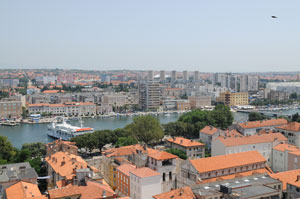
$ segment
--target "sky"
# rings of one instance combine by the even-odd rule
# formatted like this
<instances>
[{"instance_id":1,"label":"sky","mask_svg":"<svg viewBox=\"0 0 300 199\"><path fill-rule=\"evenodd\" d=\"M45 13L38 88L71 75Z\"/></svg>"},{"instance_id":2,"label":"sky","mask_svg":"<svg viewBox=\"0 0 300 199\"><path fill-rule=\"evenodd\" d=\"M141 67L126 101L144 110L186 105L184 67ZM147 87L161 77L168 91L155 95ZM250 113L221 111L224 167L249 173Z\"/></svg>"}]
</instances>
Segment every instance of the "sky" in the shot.
<instances>
[{"instance_id":1,"label":"sky","mask_svg":"<svg viewBox=\"0 0 300 199\"><path fill-rule=\"evenodd\" d=\"M198 70L202 72L261 72L284 71L300 71L300 0L249 0L245 1L237 0L127 0L54 0L49 1L33 0L0 0L0 69L13 68L51 68L113 70L127 69L134 70ZM270 18L274 14L277 19Z\"/></svg>"}]
</instances>

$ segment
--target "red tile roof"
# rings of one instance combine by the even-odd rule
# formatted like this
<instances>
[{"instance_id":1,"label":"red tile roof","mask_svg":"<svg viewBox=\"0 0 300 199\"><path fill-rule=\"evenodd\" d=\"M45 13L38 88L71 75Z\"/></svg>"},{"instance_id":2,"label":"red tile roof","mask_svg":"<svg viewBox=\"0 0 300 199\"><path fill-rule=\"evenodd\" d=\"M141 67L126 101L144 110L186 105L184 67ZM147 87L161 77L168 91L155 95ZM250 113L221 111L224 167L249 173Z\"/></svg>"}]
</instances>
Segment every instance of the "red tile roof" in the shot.
<instances>
[{"instance_id":1,"label":"red tile roof","mask_svg":"<svg viewBox=\"0 0 300 199\"><path fill-rule=\"evenodd\" d=\"M272 148L275 150L282 151L282 152L286 151L286 150L291 152L295 151L299 151L300 149L297 147L293 145L287 144L279 144L276 146Z\"/></svg>"},{"instance_id":2,"label":"red tile roof","mask_svg":"<svg viewBox=\"0 0 300 199\"><path fill-rule=\"evenodd\" d=\"M232 154L223 155L205 158L196 159L190 160L188 160L199 173L201 173L219 170L229 168L258 163L266 162L266 159L257 151L250 151L246 152L243 152Z\"/></svg>"},{"instance_id":3,"label":"red tile roof","mask_svg":"<svg viewBox=\"0 0 300 199\"><path fill-rule=\"evenodd\" d=\"M102 152L103 154L104 155L108 157L126 156L129 155L138 153L137 152L137 150L144 152L146 152L144 148L141 145L137 144L136 145L124 146L125 147L115 148L109 149Z\"/></svg>"},{"instance_id":4,"label":"red tile roof","mask_svg":"<svg viewBox=\"0 0 300 199\"><path fill-rule=\"evenodd\" d=\"M201 133L212 135L218 132L219 129L216 128L211 126L207 126L200 130L200 134Z\"/></svg>"},{"instance_id":5,"label":"red tile roof","mask_svg":"<svg viewBox=\"0 0 300 199\"><path fill-rule=\"evenodd\" d=\"M271 176L272 178L280 180L283 184L283 189L281 190L286 190L287 186L287 183L291 184L292 183L296 181L297 180L297 176L300 175L300 169L296 170L293 170L287 171L276 173L270 174L270 178Z\"/></svg>"},{"instance_id":6,"label":"red tile roof","mask_svg":"<svg viewBox=\"0 0 300 199\"><path fill-rule=\"evenodd\" d=\"M289 123L289 124L277 127L276 128L276 129L280 129L294 132L300 132L300 123L294 122L293 122Z\"/></svg>"},{"instance_id":7,"label":"red tile roof","mask_svg":"<svg viewBox=\"0 0 300 199\"><path fill-rule=\"evenodd\" d=\"M136 166L131 164L126 163L124 164L123 164L116 168L117 170L121 172L127 176L131 175L130 174L129 172L135 170L136 168Z\"/></svg>"},{"instance_id":8,"label":"red tile roof","mask_svg":"<svg viewBox=\"0 0 300 199\"><path fill-rule=\"evenodd\" d=\"M172 154L164 151L155 151L157 152L153 152L147 155L150 157L157 160L165 160L178 158L178 156Z\"/></svg>"},{"instance_id":9,"label":"red tile roof","mask_svg":"<svg viewBox=\"0 0 300 199\"><path fill-rule=\"evenodd\" d=\"M144 168L139 168L129 172L133 174L136 176L141 178L145 178L155 176L160 176L160 172L159 174L158 172L151 169L147 167L142 167Z\"/></svg>"},{"instance_id":10,"label":"red tile roof","mask_svg":"<svg viewBox=\"0 0 300 199\"><path fill-rule=\"evenodd\" d=\"M241 123L239 124L242 128L247 129L263 127L274 126L278 126L287 124L289 122L285 119L281 118L277 119L265 120L260 121L256 121Z\"/></svg>"},{"instance_id":11,"label":"red tile roof","mask_svg":"<svg viewBox=\"0 0 300 199\"><path fill-rule=\"evenodd\" d=\"M30 183L22 181L20 181L13 185L7 188L6 188L5 192L6 192L7 199L30 199L28 198L35 199L47 199L47 197L43 195L42 195L37 185L37 184Z\"/></svg>"},{"instance_id":12,"label":"red tile roof","mask_svg":"<svg viewBox=\"0 0 300 199\"><path fill-rule=\"evenodd\" d=\"M196 197L193 192L191 188L189 187L183 187L181 188L172 190L168 192L163 193L156 195L153 196L154 199L196 199Z\"/></svg>"},{"instance_id":13,"label":"red tile roof","mask_svg":"<svg viewBox=\"0 0 300 199\"><path fill-rule=\"evenodd\" d=\"M266 143L273 142L277 140L280 141L284 141L284 142L288 140L285 136L280 133L274 133L270 134L265 134L248 136L238 137L219 137L215 139L218 140L228 147L231 146L235 146L253 144L262 143Z\"/></svg>"},{"instance_id":14,"label":"red tile roof","mask_svg":"<svg viewBox=\"0 0 300 199\"><path fill-rule=\"evenodd\" d=\"M205 146L205 144L198 142L188 139L181 137L177 137L175 138L171 138L167 139L167 141L181 146L186 147L192 147Z\"/></svg>"}]
</instances>

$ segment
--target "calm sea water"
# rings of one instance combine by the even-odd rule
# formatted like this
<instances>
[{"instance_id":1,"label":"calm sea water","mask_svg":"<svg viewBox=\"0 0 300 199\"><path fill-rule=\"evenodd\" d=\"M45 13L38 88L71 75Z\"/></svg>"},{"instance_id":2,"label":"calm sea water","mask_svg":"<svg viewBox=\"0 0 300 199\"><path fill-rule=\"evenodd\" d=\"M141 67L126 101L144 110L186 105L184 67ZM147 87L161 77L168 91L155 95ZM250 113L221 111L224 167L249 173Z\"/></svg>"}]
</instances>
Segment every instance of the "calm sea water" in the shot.
<instances>
[{"instance_id":1,"label":"calm sea water","mask_svg":"<svg viewBox=\"0 0 300 199\"><path fill-rule=\"evenodd\" d=\"M15 147L20 148L24 143L39 142L47 143L53 141L53 139L47 136L47 124L36 124L32 125L28 124L22 124L17 126L12 127L6 126L0 126L0 135L7 136L8 138ZM111 130L119 128L122 128L133 121L131 116L123 116L121 117L99 118L83 118L84 126L92 127L96 130L111 129ZM179 114L173 114L169 116L162 115L154 116L163 124L170 122L176 121L180 116ZM235 121L242 122L246 120L249 114L241 113L234 113ZM297 109L293 110L287 110L282 113L293 114L299 112L300 114L300 110ZM70 123L75 123L74 121Z\"/></svg>"}]
</instances>

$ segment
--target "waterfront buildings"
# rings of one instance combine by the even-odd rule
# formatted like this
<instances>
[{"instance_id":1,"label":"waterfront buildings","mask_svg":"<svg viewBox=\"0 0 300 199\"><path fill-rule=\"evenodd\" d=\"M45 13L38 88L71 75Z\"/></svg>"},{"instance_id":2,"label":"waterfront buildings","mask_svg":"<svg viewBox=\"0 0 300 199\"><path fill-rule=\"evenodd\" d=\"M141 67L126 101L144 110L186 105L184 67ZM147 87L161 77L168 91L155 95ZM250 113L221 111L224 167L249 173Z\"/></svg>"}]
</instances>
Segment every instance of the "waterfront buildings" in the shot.
<instances>
[{"instance_id":1,"label":"waterfront buildings","mask_svg":"<svg viewBox=\"0 0 300 199\"><path fill-rule=\"evenodd\" d=\"M223 176L227 176L231 175L235 176L240 173L249 172L247 173L255 172L266 169L267 163L266 165L266 160L259 152L255 151L250 151L246 152L242 152L233 154L223 155L205 158L193 159L194 160L189 159L184 162L181 166L181 174L179 182L180 186L189 186L205 180L210 180L214 178L222 178Z\"/></svg>"},{"instance_id":2,"label":"waterfront buildings","mask_svg":"<svg viewBox=\"0 0 300 199\"><path fill-rule=\"evenodd\" d=\"M300 147L300 123L296 122L292 122L281 126L277 126L276 129L277 131L281 133L288 138L288 143L294 145L298 147Z\"/></svg>"},{"instance_id":3,"label":"waterfront buildings","mask_svg":"<svg viewBox=\"0 0 300 199\"><path fill-rule=\"evenodd\" d=\"M244 135L253 135L257 133L262 129L265 129L274 130L276 126L277 127L288 124L288 122L286 119L280 118L278 119L272 119L268 120L254 121L242 123L239 123L237 126L237 130Z\"/></svg>"},{"instance_id":4,"label":"waterfront buildings","mask_svg":"<svg viewBox=\"0 0 300 199\"><path fill-rule=\"evenodd\" d=\"M28 110L29 114L34 114L43 113L57 115L79 116L97 115L96 114L96 106L94 103L88 102L78 102L80 103L72 102L67 102L63 104L29 104L28 106Z\"/></svg>"},{"instance_id":5,"label":"waterfront buildings","mask_svg":"<svg viewBox=\"0 0 300 199\"><path fill-rule=\"evenodd\" d=\"M206 106L211 106L211 96L207 95L205 96L189 96L188 99L190 103L192 109L202 108Z\"/></svg>"},{"instance_id":6,"label":"waterfront buildings","mask_svg":"<svg viewBox=\"0 0 300 199\"><path fill-rule=\"evenodd\" d=\"M248 93L246 92L233 93L229 92L222 92L224 93L220 93L219 97L216 100L217 102L221 102L228 106L249 105L248 104L249 102L248 97Z\"/></svg>"},{"instance_id":7,"label":"waterfront buildings","mask_svg":"<svg viewBox=\"0 0 300 199\"><path fill-rule=\"evenodd\" d=\"M281 134L279 133L275 133L269 132L271 133L263 134L259 134L248 136L238 137L220 136L213 140L212 143L211 152L212 150L212 156L230 154L248 151L258 151L267 161L268 166L272 167L272 151L273 147L279 144L283 144L287 143L287 138Z\"/></svg>"},{"instance_id":8,"label":"waterfront buildings","mask_svg":"<svg viewBox=\"0 0 300 199\"><path fill-rule=\"evenodd\" d=\"M141 167L143 168L139 168L132 171L130 171L130 188L131 186L130 193L130 197L133 199L152 199L152 196L155 195L159 194L162 192L161 187L161 176L158 172L146 167Z\"/></svg>"},{"instance_id":9,"label":"waterfront buildings","mask_svg":"<svg viewBox=\"0 0 300 199\"><path fill-rule=\"evenodd\" d=\"M8 100L10 99L4 101L0 101L0 119L7 119L20 118L22 114L22 101Z\"/></svg>"},{"instance_id":10,"label":"waterfront buildings","mask_svg":"<svg viewBox=\"0 0 300 199\"><path fill-rule=\"evenodd\" d=\"M202 143L188 139L181 137L173 137L175 138L170 138L166 140L166 143L167 147L177 149L184 151L188 158L193 159L205 157L205 145Z\"/></svg>"}]
</instances>

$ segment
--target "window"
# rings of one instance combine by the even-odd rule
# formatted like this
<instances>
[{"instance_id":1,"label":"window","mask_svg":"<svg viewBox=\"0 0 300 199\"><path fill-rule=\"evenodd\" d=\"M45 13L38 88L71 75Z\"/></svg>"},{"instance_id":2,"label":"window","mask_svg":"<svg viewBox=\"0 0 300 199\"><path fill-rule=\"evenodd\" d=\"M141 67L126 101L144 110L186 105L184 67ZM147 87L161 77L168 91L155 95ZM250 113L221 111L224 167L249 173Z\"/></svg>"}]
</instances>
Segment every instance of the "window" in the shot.
<instances>
[{"instance_id":1,"label":"window","mask_svg":"<svg viewBox=\"0 0 300 199\"><path fill-rule=\"evenodd\" d=\"M163 173L163 181L165 181L165 173Z\"/></svg>"},{"instance_id":2,"label":"window","mask_svg":"<svg viewBox=\"0 0 300 199\"><path fill-rule=\"evenodd\" d=\"M172 172L169 172L169 181L172 181Z\"/></svg>"}]
</instances>

